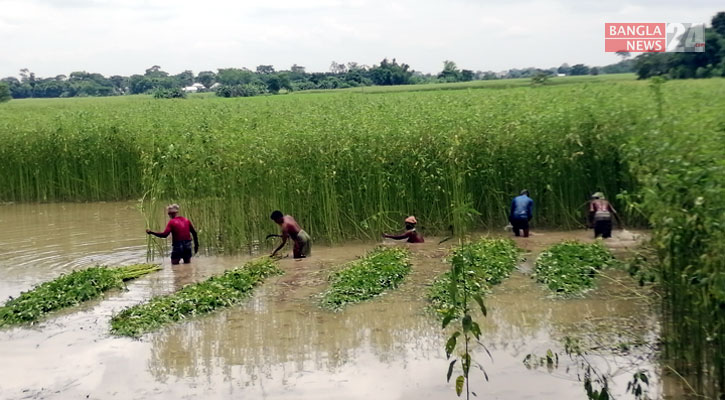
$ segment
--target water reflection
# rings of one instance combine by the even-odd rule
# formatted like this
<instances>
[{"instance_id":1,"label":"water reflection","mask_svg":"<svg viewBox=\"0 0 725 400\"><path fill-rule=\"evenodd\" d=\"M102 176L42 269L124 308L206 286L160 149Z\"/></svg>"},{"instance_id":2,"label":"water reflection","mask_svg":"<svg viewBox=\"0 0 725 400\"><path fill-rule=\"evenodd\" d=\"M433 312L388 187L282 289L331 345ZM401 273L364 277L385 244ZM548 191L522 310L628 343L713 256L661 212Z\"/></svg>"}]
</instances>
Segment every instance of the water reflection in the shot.
<instances>
[{"instance_id":1,"label":"water reflection","mask_svg":"<svg viewBox=\"0 0 725 400\"><path fill-rule=\"evenodd\" d=\"M217 314L168 329L149 338L152 347L147 369L160 381L189 378L234 381L257 394L282 393L298 390L302 379L318 383L339 379L351 379L349 369L400 371L414 368L431 380L425 384L429 391L442 396L450 389L443 378L447 364L442 349L445 339L437 318L425 310L424 294L431 280L447 268L439 256L446 250L432 246L413 248L413 272L400 289L368 303L351 306L338 314L318 309L316 295L322 291L331 266L350 258L350 251L322 251L321 259L282 263L288 274L270 281L245 304ZM562 338L569 335L578 337L597 331L596 339L616 347L617 342L646 343L654 338L657 323L644 302L630 297L628 287L614 281L600 281L598 290L584 298L563 300L554 298L527 275L516 272L487 298L490 314L482 323L484 341L495 359L488 374L504 381L479 386L479 393L512 390L504 383L512 377L531 379L542 386L529 388L533 394L550 386L552 377L540 371L527 371L521 362L527 353L544 354L549 348L564 355ZM642 350L634 349L631 353L605 358L592 355L603 370L625 379L625 367L634 363L647 368L651 362ZM561 380L554 395L564 398L566 393L581 395L582 387L573 371L573 361L569 361L572 373L565 367L553 374ZM487 356L479 349L476 354L485 365L488 361ZM621 339L624 324L629 336ZM525 397L527 390L512 392ZM627 386L624 380L619 388L622 392ZM654 373L651 380L656 386L657 378Z\"/></svg>"}]
</instances>

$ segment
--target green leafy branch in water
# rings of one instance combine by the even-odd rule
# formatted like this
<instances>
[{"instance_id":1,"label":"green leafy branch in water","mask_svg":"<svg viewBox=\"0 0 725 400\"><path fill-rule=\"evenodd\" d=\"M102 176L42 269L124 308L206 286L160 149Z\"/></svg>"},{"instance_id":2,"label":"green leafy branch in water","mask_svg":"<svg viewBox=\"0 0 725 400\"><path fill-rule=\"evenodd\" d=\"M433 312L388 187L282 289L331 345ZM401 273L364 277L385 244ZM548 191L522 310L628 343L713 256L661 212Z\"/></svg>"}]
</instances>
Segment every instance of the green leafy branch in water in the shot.
<instances>
[{"instance_id":1,"label":"green leafy branch in water","mask_svg":"<svg viewBox=\"0 0 725 400\"><path fill-rule=\"evenodd\" d=\"M209 313L217 309L231 306L246 298L254 287L262 282L268 276L279 275L283 273L278 267L276 262L267 257L247 262L242 268L226 271L221 275L212 277L204 281L189 285L177 292L169 295L156 297L144 303L126 309L111 319L111 332L117 335L137 337L171 323L177 322L189 317Z\"/></svg>"},{"instance_id":2,"label":"green leafy branch in water","mask_svg":"<svg viewBox=\"0 0 725 400\"><path fill-rule=\"evenodd\" d=\"M523 361L524 365L529 369L537 369L535 368L546 366L549 372L551 372L559 366L559 360L558 353L553 352L551 349L547 349L546 355L541 357L540 357L533 353L527 354Z\"/></svg>"},{"instance_id":3,"label":"green leafy branch in water","mask_svg":"<svg viewBox=\"0 0 725 400\"><path fill-rule=\"evenodd\" d=\"M453 250L451 258L451 263L466 263L466 273L458 276L457 290L462 292L465 279L467 294L470 297L475 294L483 296L490 287L498 284L508 277L515 266L519 252L513 241L506 239L493 239L485 238L472 243L468 243ZM453 307L461 308L460 297L454 302L449 289L455 280L453 276L453 268L439 277L434 281L428 294L428 298L435 310L443 315Z\"/></svg>"},{"instance_id":4,"label":"green leafy branch in water","mask_svg":"<svg viewBox=\"0 0 725 400\"><path fill-rule=\"evenodd\" d=\"M123 267L111 268L100 266L74 271L48 282L43 283L15 298L11 298L4 306L0 307L0 327L14 325L36 321L50 312L77 305L85 301L100 297L103 292L124 287L124 281L130 280L161 269L159 265L145 264L140 264Z\"/></svg>"},{"instance_id":5,"label":"green leafy branch in water","mask_svg":"<svg viewBox=\"0 0 725 400\"><path fill-rule=\"evenodd\" d=\"M480 257L480 253L476 245L466 244L455 250L450 260L449 285L446 291L448 308L442 311L443 319L442 328L446 329L450 323L456 320L460 320L460 325L453 330L445 345L446 356L450 361L452 354L458 354L450 362L447 373L447 382L451 380L456 364L460 361L461 374L455 379L455 389L458 396L462 394L465 385L466 398L470 399L470 381L469 377L471 366L474 365L482 371L487 382L488 376L483 366L471 358L471 345L474 338L491 357L487 348L480 342L481 330L479 324L473 320L471 314L470 301L474 300L478 305L484 317L488 314L481 293L481 287L476 278L477 274L475 266ZM463 343L458 343L461 338Z\"/></svg>"},{"instance_id":6,"label":"green leafy branch in water","mask_svg":"<svg viewBox=\"0 0 725 400\"><path fill-rule=\"evenodd\" d=\"M574 363L577 371L577 378L582 382L588 400L606 400L615 399L609 386L611 375L600 371L587 359L587 353L583 348L579 339L566 336L564 340L564 351ZM539 356L533 353L527 354L523 360L523 364L529 369L535 369L545 366L550 374L559 367L559 355L548 348L545 356ZM633 379L628 382L627 393L631 393L636 400L650 400L648 395L649 379L646 370L637 370L633 375Z\"/></svg>"},{"instance_id":7,"label":"green leafy branch in water","mask_svg":"<svg viewBox=\"0 0 725 400\"><path fill-rule=\"evenodd\" d=\"M398 287L404 278L410 271L409 253L406 249L394 247L390 248L381 247L373 250L360 259L351 262L344 268L330 275L330 286L322 295L321 305L326 308L337 310L349 303L360 302L381 294L387 289L392 289Z\"/></svg>"},{"instance_id":8,"label":"green leafy branch in water","mask_svg":"<svg viewBox=\"0 0 725 400\"><path fill-rule=\"evenodd\" d=\"M648 395L649 379L645 370L638 370L633 376L632 380L628 384L627 389L627 393L630 393L634 395L636 399L649 399ZM644 384L645 386L641 385Z\"/></svg>"}]
</instances>

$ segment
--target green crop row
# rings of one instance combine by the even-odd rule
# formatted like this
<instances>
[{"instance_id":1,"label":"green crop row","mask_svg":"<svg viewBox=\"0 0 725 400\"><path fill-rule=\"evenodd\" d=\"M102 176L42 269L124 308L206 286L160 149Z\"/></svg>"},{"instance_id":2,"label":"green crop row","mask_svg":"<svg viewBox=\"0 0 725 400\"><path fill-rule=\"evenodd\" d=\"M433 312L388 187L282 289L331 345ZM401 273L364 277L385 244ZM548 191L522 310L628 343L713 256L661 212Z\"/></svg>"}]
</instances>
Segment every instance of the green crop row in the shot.
<instances>
[{"instance_id":1,"label":"green crop row","mask_svg":"<svg viewBox=\"0 0 725 400\"><path fill-rule=\"evenodd\" d=\"M125 309L111 319L111 332L117 335L137 337L145 333L153 331L167 324L179 321L183 319L208 313L221 308L228 307L237 303L248 296L253 288L262 282L266 277L282 274L275 261L268 258L262 258L247 263L241 268L226 271L221 275L212 277L202 282L189 285L172 294L153 298L147 302Z\"/></svg>"},{"instance_id":2,"label":"green crop row","mask_svg":"<svg viewBox=\"0 0 725 400\"><path fill-rule=\"evenodd\" d=\"M552 246L541 253L536 260L534 277L537 281L545 284L550 290L563 295L570 295L577 294L594 286L594 279L598 270L613 264L614 258L610 251L599 241L589 244L582 243L577 241L565 241Z\"/></svg>"},{"instance_id":3,"label":"green crop row","mask_svg":"<svg viewBox=\"0 0 725 400\"><path fill-rule=\"evenodd\" d=\"M124 282L161 269L158 265L140 264L136 265L115 268L95 267L74 271L48 282L43 283L15 298L10 298L0 309L0 327L14 325L36 321L51 312L79 304L85 301L100 297L102 293L112 289L122 288Z\"/></svg>"},{"instance_id":4,"label":"green crop row","mask_svg":"<svg viewBox=\"0 0 725 400\"><path fill-rule=\"evenodd\" d=\"M350 303L356 303L379 295L388 289L393 289L399 286L403 279L410 271L409 253L406 249L393 247L387 248L382 247L371 251L363 257L350 263L330 276L330 286L322 295L321 303L323 307L337 310Z\"/></svg>"},{"instance_id":5,"label":"green crop row","mask_svg":"<svg viewBox=\"0 0 725 400\"><path fill-rule=\"evenodd\" d=\"M460 246L453 250L449 259L450 264L458 267L462 272L457 280L455 290L459 293L466 292L466 297L470 300L476 295L483 296L492 286L500 283L509 276L516 264L519 251L513 242L508 239L494 239L484 238L477 241ZM455 296L456 304L452 303L451 291L454 284L450 270L437 278L433 283L428 294L428 298L434 308L442 315L454 308L462 308L460 301L462 296Z\"/></svg>"}]
</instances>

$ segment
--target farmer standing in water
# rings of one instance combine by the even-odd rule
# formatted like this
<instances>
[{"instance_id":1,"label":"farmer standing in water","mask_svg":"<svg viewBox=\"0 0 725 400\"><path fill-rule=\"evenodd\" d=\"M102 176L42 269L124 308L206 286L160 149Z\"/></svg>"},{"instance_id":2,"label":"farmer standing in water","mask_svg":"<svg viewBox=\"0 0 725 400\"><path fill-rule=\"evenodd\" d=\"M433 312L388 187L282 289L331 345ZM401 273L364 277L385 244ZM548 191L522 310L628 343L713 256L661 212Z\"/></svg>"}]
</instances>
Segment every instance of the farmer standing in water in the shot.
<instances>
[{"instance_id":1,"label":"farmer standing in water","mask_svg":"<svg viewBox=\"0 0 725 400\"><path fill-rule=\"evenodd\" d=\"M602 192L596 192L591 196L591 200L589 206L589 214L588 218L590 227L594 229L595 238L602 236L602 238L611 238L612 224L612 215L616 218L619 225L621 228L621 221L617 212L607 200Z\"/></svg>"},{"instance_id":2,"label":"farmer standing in water","mask_svg":"<svg viewBox=\"0 0 725 400\"><path fill-rule=\"evenodd\" d=\"M192 253L191 241L193 235L194 249L194 255L198 252L199 247L197 233L192 224L188 219L179 215L179 206L176 204L172 204L167 207L167 213L170 219L164 231L159 233L146 229L146 233L161 238L165 238L172 234L172 244L171 261L173 265L179 264L181 259L186 263L191 263Z\"/></svg>"},{"instance_id":3,"label":"farmer standing in water","mask_svg":"<svg viewBox=\"0 0 725 400\"><path fill-rule=\"evenodd\" d=\"M288 239L290 238L294 241L293 252L293 258L298 259L309 257L311 250L311 241L310 237L299 225L292 216L288 215L285 216L281 211L276 210L271 214L270 218L278 224L281 228L282 234L281 233L282 242L269 257L274 257L278 251L284 247Z\"/></svg>"},{"instance_id":4,"label":"farmer standing in water","mask_svg":"<svg viewBox=\"0 0 725 400\"><path fill-rule=\"evenodd\" d=\"M533 208L534 202L529 196L529 191L524 189L520 193L520 195L514 198L511 204L511 208L509 218L509 220L513 228L513 231L516 237L520 237L520 230L523 230L523 237L529 237L529 222L533 216Z\"/></svg>"},{"instance_id":5,"label":"farmer standing in water","mask_svg":"<svg viewBox=\"0 0 725 400\"><path fill-rule=\"evenodd\" d=\"M408 239L407 240L408 243L424 243L424 239L422 235L416 231L416 227L417 221L415 216L410 216L405 219L405 232L399 235L393 235L383 234L383 237L398 240Z\"/></svg>"}]
</instances>

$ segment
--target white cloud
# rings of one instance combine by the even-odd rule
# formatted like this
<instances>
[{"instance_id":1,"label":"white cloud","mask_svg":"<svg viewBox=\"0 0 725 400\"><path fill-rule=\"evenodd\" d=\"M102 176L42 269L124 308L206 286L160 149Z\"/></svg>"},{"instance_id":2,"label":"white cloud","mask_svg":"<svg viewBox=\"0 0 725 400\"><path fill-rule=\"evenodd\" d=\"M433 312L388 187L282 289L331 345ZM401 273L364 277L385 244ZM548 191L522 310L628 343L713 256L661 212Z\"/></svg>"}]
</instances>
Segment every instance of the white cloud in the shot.
<instances>
[{"instance_id":1,"label":"white cloud","mask_svg":"<svg viewBox=\"0 0 725 400\"><path fill-rule=\"evenodd\" d=\"M362 64L373 64L385 57L397 59L425 72L437 72L445 59L455 60L461 68L479 70L498 70L531 66L550 67L566 62L600 65L618 61L615 56L603 52L603 22L629 20L673 22L707 22L721 6L710 0L692 4L671 0L653 1L615 0L606 3L593 0L515 0L505 3L487 3L471 0L436 1L432 0L278 0L207 0L203 2L188 0L0 0L0 76L17 75L19 69L27 67L40 76L52 76L78 70L98 72L108 75L141 73L154 63L172 74L187 69L198 71L232 66L253 68L260 64L272 64L281 70L295 63L306 66L309 71L326 71L333 60L339 62L356 61Z\"/></svg>"}]
</instances>

